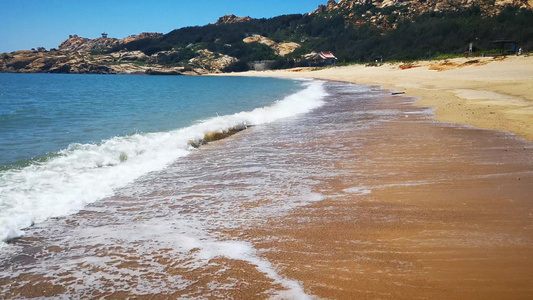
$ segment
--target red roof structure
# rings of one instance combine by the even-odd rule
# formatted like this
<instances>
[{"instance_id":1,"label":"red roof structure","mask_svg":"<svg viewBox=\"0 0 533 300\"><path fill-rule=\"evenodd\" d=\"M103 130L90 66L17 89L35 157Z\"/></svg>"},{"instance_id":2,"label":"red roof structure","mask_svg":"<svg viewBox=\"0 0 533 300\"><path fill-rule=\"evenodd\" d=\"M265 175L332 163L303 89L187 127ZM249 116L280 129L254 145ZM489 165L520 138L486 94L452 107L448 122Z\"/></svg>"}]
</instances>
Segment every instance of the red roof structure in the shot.
<instances>
[{"instance_id":1,"label":"red roof structure","mask_svg":"<svg viewBox=\"0 0 533 300\"><path fill-rule=\"evenodd\" d=\"M313 52L303 57L305 61L305 65L315 67L320 67L328 65L336 65L338 59L330 52L321 52L319 53Z\"/></svg>"},{"instance_id":2,"label":"red roof structure","mask_svg":"<svg viewBox=\"0 0 533 300\"><path fill-rule=\"evenodd\" d=\"M322 59L327 59L325 60L332 59L336 59L334 60L338 59L330 52L320 52L320 54L319 54Z\"/></svg>"}]
</instances>

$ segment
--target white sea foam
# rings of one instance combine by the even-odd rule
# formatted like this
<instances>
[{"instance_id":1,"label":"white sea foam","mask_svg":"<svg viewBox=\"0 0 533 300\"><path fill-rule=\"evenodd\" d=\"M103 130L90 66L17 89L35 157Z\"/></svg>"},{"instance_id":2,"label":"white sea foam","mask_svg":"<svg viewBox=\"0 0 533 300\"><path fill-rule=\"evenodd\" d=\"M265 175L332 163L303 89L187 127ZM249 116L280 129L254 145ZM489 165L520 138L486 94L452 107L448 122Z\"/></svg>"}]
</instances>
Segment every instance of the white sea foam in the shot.
<instances>
[{"instance_id":1,"label":"white sea foam","mask_svg":"<svg viewBox=\"0 0 533 300\"><path fill-rule=\"evenodd\" d=\"M322 105L322 99L326 94L321 81L305 82L306 88L279 101L270 106L249 111L200 121L192 126L169 132L138 134L106 140L99 144L73 144L45 163L34 164L19 170L10 170L0 173L0 246L9 239L23 235L22 229L52 217L62 216L78 212L88 204L113 195L115 190L150 172L160 170L191 151L190 141L198 142L211 132L222 132L232 129L240 129L253 125L259 125L308 112Z\"/></svg>"},{"instance_id":2,"label":"white sea foam","mask_svg":"<svg viewBox=\"0 0 533 300\"><path fill-rule=\"evenodd\" d=\"M371 193L371 189L370 189L366 187L353 187L342 190L348 193L360 195L366 195Z\"/></svg>"},{"instance_id":3,"label":"white sea foam","mask_svg":"<svg viewBox=\"0 0 533 300\"><path fill-rule=\"evenodd\" d=\"M382 189L397 187L419 186L429 184L428 182L424 181L420 181L418 182L412 182L398 183L382 185L372 186L360 186L347 188L343 190L344 192L352 194L360 195L364 195L371 194L373 189L375 190Z\"/></svg>"}]
</instances>

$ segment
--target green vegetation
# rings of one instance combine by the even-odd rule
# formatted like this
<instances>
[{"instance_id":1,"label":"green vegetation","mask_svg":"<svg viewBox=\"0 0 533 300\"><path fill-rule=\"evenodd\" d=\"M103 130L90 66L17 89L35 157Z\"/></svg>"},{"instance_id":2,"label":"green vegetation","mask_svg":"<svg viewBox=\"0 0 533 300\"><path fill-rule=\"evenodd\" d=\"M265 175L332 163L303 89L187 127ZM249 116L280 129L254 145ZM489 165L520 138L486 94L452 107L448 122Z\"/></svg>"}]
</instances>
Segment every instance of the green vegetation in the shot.
<instances>
[{"instance_id":1,"label":"green vegetation","mask_svg":"<svg viewBox=\"0 0 533 300\"><path fill-rule=\"evenodd\" d=\"M159 53L156 57L156 61L158 64L165 65L178 65L183 62L187 62L188 60L197 56L198 54L193 50L189 48L184 48L182 49L178 49L168 53Z\"/></svg>"},{"instance_id":2,"label":"green vegetation","mask_svg":"<svg viewBox=\"0 0 533 300\"><path fill-rule=\"evenodd\" d=\"M204 26L180 28L160 37L138 40L115 47L111 52L126 49L143 51L147 56L162 51L174 51L171 53L157 58L158 63L169 65L184 63L197 55L197 50L204 49L238 58L241 62L228 67L226 71L240 71L249 68L246 63L259 60L275 60L274 68L285 68L295 66L294 59L313 51L332 51L339 59L339 63L368 62L377 60L392 61L403 61L432 58L446 58L462 55L468 48L468 43L474 43L474 51L478 53L488 53L501 51L498 45L491 42L498 39L515 40L525 50L533 50L533 11L511 6L504 8L499 14L492 16L484 15L479 7L471 7L456 11L431 12L406 19L407 7L389 7L381 9L369 4L356 6L351 12L340 9L312 15L286 15L268 19L254 19L249 21L236 23L211 24ZM293 53L282 58L277 56L270 47L257 43L245 44L243 38L256 34L267 37L277 42L295 42L303 45ZM371 16L378 17L375 22L369 22Z\"/></svg>"}]
</instances>

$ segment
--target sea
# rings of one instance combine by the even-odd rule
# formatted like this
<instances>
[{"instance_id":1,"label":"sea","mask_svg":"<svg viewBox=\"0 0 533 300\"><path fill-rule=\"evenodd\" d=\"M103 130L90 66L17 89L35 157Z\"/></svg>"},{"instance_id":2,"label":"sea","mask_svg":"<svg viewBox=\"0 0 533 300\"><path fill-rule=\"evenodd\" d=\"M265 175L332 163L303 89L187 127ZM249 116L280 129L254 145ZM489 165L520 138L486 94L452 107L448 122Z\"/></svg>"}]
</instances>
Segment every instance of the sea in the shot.
<instances>
[{"instance_id":1,"label":"sea","mask_svg":"<svg viewBox=\"0 0 533 300\"><path fill-rule=\"evenodd\" d=\"M266 226L269 218L282 216L296 209L325 199L325 194L316 188L324 179L342 176L334 165L345 159L353 159L353 149L335 138L339 134L365 132L377 124L408 116L403 111L379 108L379 99L391 94L382 88L316 80L232 77L41 74L0 74L0 279L0 294L22 297L34 295L35 287L43 287L40 296L55 298L97 298L114 295L134 297L150 295L171 295L188 298L224 298L220 291L236 291L244 282L238 282L227 264L220 263L214 272L217 259L246 262L268 279L263 296L297 299L309 298L300 283L279 273L279 266L274 265L254 246L253 239L234 235L235 231ZM348 194L371 193L366 188L354 187Z\"/></svg>"},{"instance_id":2,"label":"sea","mask_svg":"<svg viewBox=\"0 0 533 300\"><path fill-rule=\"evenodd\" d=\"M114 191L151 172L161 170L199 145L208 133L223 133L269 122L306 112L320 105L322 94L320 85L290 80L250 78L165 76L125 76L45 74L0 74L0 243L22 235L22 229L50 218L76 213L88 204L112 195ZM312 95L308 101L303 100L307 95Z\"/></svg>"}]
</instances>

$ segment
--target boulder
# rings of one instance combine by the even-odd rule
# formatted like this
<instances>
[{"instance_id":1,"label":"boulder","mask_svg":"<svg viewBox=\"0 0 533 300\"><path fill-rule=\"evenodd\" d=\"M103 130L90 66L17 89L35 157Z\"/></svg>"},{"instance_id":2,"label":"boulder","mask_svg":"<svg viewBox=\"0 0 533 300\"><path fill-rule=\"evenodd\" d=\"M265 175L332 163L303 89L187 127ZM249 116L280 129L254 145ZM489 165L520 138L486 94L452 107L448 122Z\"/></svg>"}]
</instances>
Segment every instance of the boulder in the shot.
<instances>
[{"instance_id":1,"label":"boulder","mask_svg":"<svg viewBox=\"0 0 533 300\"><path fill-rule=\"evenodd\" d=\"M223 54L217 53L212 52L206 49L197 51L198 56L193 58L189 60L189 64L194 67L195 71L202 74L209 73L219 73L225 68L234 63L238 61L238 59Z\"/></svg>"},{"instance_id":2,"label":"boulder","mask_svg":"<svg viewBox=\"0 0 533 300\"><path fill-rule=\"evenodd\" d=\"M274 50L276 54L280 56L284 56L293 52L302 45L292 42L286 42L278 43L266 37L259 35L252 35L254 36L247 37L242 41L246 43L251 43L255 42L263 44L268 46Z\"/></svg>"}]
</instances>

